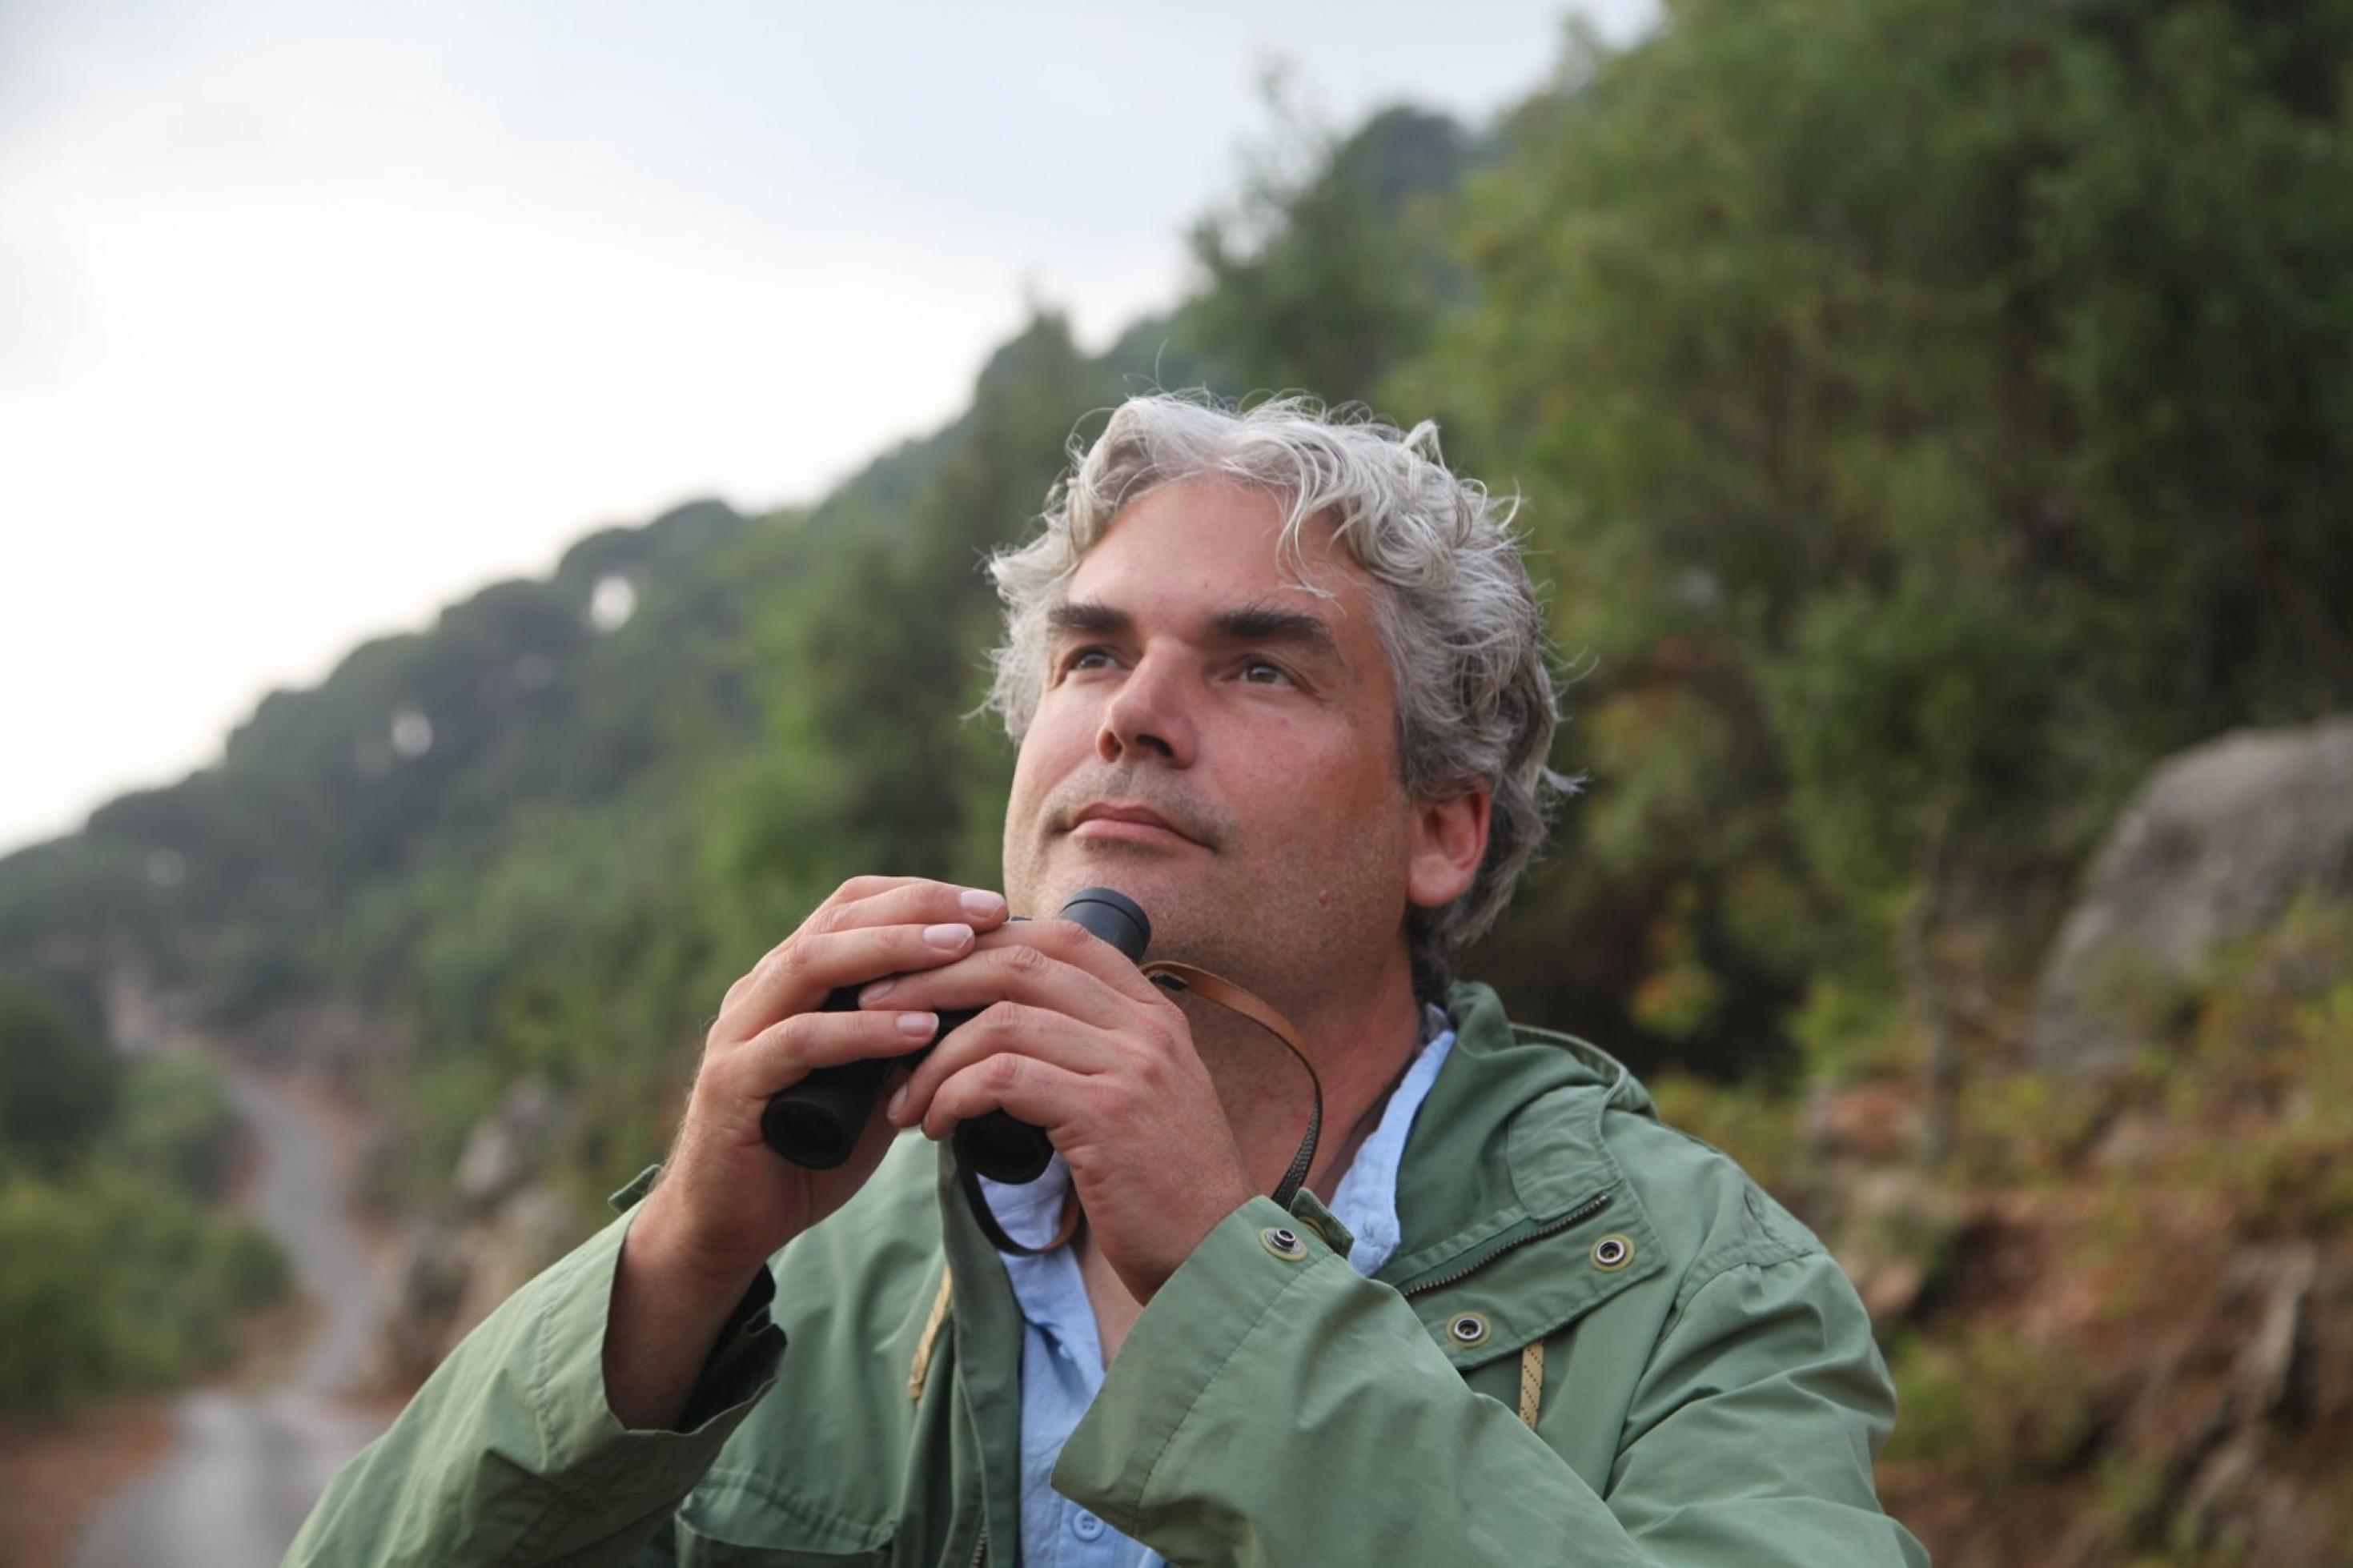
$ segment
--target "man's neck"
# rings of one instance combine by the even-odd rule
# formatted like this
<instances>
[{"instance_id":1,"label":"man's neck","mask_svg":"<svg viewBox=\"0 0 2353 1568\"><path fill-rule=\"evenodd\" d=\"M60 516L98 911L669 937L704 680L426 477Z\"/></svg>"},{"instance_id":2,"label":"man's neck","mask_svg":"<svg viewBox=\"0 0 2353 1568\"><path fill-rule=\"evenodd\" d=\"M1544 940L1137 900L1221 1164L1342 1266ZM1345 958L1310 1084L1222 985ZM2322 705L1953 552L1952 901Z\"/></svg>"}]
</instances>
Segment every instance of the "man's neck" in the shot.
<instances>
[{"instance_id":1,"label":"man's neck","mask_svg":"<svg viewBox=\"0 0 2353 1568\"><path fill-rule=\"evenodd\" d=\"M1282 1013L1309 1053L1322 1087L1324 1117L1319 1145L1306 1184L1326 1199L1365 1140L1421 1040L1422 1015L1402 956L1353 990L1336 990L1314 998L1261 997ZM1306 1072L1283 1047L1256 1024L1206 1001L1188 997L1183 1001L1196 1046L1211 1076L1248 1168L1261 1191L1271 1191L1287 1169L1305 1131L1313 1100Z\"/></svg>"},{"instance_id":2,"label":"man's neck","mask_svg":"<svg viewBox=\"0 0 2353 1568\"><path fill-rule=\"evenodd\" d=\"M1306 1184L1327 1203L1370 1131L1421 1039L1421 1010L1412 993L1409 971L1401 962L1355 992L1285 1008L1276 996L1261 997L1282 1012L1308 1049L1323 1087L1324 1129ZM1295 1154L1314 1103L1306 1074L1287 1050L1256 1024L1198 997L1182 1000L1198 1049L1208 1068L1246 1164L1261 1191L1271 1192ZM1143 1309L1126 1291L1082 1224L1073 1247L1096 1319L1103 1364L1109 1366Z\"/></svg>"}]
</instances>

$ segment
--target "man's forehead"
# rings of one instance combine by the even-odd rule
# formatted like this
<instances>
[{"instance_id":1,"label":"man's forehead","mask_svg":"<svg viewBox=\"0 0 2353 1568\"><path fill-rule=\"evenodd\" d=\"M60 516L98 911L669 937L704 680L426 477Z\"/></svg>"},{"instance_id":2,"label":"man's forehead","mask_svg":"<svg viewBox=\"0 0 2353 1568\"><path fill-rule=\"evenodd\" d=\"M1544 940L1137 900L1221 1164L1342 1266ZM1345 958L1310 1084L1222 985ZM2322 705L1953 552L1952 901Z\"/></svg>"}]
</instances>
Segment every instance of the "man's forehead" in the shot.
<instances>
[{"instance_id":1,"label":"man's forehead","mask_svg":"<svg viewBox=\"0 0 2353 1568\"><path fill-rule=\"evenodd\" d=\"M1157 487L1123 507L1084 554L1065 586L1066 600L1102 603L1128 600L1216 600L1204 613L1273 605L1322 620L1344 622L1351 618L1351 602L1370 589L1366 573L1337 542L1329 519L1305 517L1291 542L1283 538L1290 506L1286 497L1212 477L1203 477Z\"/></svg>"}]
</instances>

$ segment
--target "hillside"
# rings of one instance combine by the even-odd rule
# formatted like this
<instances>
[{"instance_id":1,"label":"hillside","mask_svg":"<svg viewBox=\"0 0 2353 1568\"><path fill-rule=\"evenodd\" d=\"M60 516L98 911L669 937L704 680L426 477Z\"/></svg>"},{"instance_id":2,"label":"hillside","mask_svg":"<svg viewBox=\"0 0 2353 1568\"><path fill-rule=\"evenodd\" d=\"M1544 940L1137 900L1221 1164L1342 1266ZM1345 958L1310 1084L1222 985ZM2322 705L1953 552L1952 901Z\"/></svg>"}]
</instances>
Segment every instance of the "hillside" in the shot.
<instances>
[{"instance_id":1,"label":"hillside","mask_svg":"<svg viewBox=\"0 0 2353 1568\"><path fill-rule=\"evenodd\" d=\"M1487 129L1404 108L1292 146L1194 233L1195 289L1095 354L1046 310L990 359L963 415L803 510L749 517L711 500L583 539L547 579L491 585L419 631L356 648L318 689L272 694L201 773L106 805L81 832L0 860L0 976L124 1044L162 1017L262 1059L321 1066L382 1110L373 1188L385 1212L460 1228L522 1268L659 1150L715 999L842 877L870 869L994 881L1010 751L973 710L997 611L976 561L1035 515L1071 434L1134 386L1308 389L1442 425L1452 461L1525 498L1521 516L1573 683L1556 765L1590 780L1502 926L1465 964L1522 1015L1598 1040L1647 1077L1669 1115L1729 1149L1831 1240L1870 1299L1906 1406L1882 1481L1945 1563L2353 1561L2353 1526L2324 1481L2353 1402L2353 1207L2340 1190L2353 1047L2353 934L2326 895L2116 999L2130 1026L2110 1071L2024 1045L2046 953L2121 807L2165 758L2247 726L2287 730L2353 710L2353 437L2343 367L2352 363L2353 6L1691 0L1655 38L1615 53L1572 33L1553 83ZM412 1373L497 1290L441 1282L393 1360Z\"/></svg>"}]
</instances>

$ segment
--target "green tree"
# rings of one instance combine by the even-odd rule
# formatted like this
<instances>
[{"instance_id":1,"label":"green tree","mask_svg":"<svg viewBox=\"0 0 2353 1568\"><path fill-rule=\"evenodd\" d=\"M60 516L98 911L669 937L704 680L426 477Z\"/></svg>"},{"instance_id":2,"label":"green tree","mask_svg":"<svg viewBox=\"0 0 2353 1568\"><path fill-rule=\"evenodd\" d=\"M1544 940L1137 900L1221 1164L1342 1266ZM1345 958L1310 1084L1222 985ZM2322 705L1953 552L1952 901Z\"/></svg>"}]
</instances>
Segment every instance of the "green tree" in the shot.
<instances>
[{"instance_id":1,"label":"green tree","mask_svg":"<svg viewBox=\"0 0 2353 1568\"><path fill-rule=\"evenodd\" d=\"M1206 351L1233 394L1304 388L1331 404L1373 400L1389 371L1425 347L1443 304L1461 288L1461 276L1447 242L1457 191L1477 152L1462 128L1444 116L1401 105L1385 110L1343 139L1285 110L1278 94L1276 136L1258 155L1239 200L1195 225L1190 244L1206 285L1180 315L1181 341Z\"/></svg>"},{"instance_id":2,"label":"green tree","mask_svg":"<svg viewBox=\"0 0 2353 1568\"><path fill-rule=\"evenodd\" d=\"M2353 599L2343 507L2353 212L2343 89L2348 6L2044 5L1998 0L1684 0L1653 37L1619 53L1583 38L1553 90L1523 107L1468 201L1462 243L1475 301L1395 384L1418 405L1449 410L1472 466L1526 488L1528 521L1555 572L1559 638L1588 659L1571 752L1596 786L1529 909L1602 941L1619 969L1598 983L1659 1046L1696 1059L1735 1059L1773 1035L1789 1002L1823 974L1880 974L1937 1035L1936 926L2018 918L2010 877L2057 884L2128 783L2163 752L2236 722L2314 716L2353 700L2353 652L2339 605Z\"/></svg>"},{"instance_id":3,"label":"green tree","mask_svg":"<svg viewBox=\"0 0 2353 1568\"><path fill-rule=\"evenodd\" d=\"M26 985L0 984L0 1170L17 1161L41 1170L59 1169L82 1152L107 1124L115 1105L121 1076L121 1064L103 1041L79 1026L63 1005L46 993Z\"/></svg>"}]
</instances>

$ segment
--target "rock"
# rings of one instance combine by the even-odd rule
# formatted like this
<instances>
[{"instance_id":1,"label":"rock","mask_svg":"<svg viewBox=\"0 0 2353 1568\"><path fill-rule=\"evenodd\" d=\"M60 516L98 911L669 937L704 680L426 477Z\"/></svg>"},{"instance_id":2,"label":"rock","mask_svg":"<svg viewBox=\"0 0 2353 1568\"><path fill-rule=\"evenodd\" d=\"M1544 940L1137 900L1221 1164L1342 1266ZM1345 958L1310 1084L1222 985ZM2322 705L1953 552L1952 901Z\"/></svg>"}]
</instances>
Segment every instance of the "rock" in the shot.
<instances>
[{"instance_id":1,"label":"rock","mask_svg":"<svg viewBox=\"0 0 2353 1568\"><path fill-rule=\"evenodd\" d=\"M1861 1173L1845 1185L1833 1253L1857 1289L1875 1328L1883 1331L1905 1319L1952 1261L1963 1215L1957 1197L1910 1168L1891 1168Z\"/></svg>"},{"instance_id":2,"label":"rock","mask_svg":"<svg viewBox=\"0 0 2353 1568\"><path fill-rule=\"evenodd\" d=\"M2244 1523L2262 1469L2262 1449L2258 1434L2242 1433L2215 1448L2199 1467L2184 1490L2173 1518L2174 1534L2243 1554L2250 1543Z\"/></svg>"},{"instance_id":3,"label":"rock","mask_svg":"<svg viewBox=\"0 0 2353 1568\"><path fill-rule=\"evenodd\" d=\"M461 1247L464 1273L462 1294L444 1327L444 1353L517 1289L571 1249L581 1238L580 1216L571 1203L549 1187L533 1184L514 1193L502 1204L489 1224L468 1230Z\"/></svg>"},{"instance_id":4,"label":"rock","mask_svg":"<svg viewBox=\"0 0 2353 1568\"><path fill-rule=\"evenodd\" d=\"M2336 1534L2316 1492L2277 1475L2259 1436L2244 1432L2217 1448L2191 1477L2166 1529L2166 1538L2178 1547L2200 1547L2196 1560L2251 1563L2314 1563L2343 1560L2330 1550Z\"/></svg>"},{"instance_id":5,"label":"rock","mask_svg":"<svg viewBox=\"0 0 2353 1568\"><path fill-rule=\"evenodd\" d=\"M2316 1306L2325 1319L2332 1305L2322 1293L2334 1283L2318 1247L2308 1239L2248 1244L2233 1252L2208 1291L2185 1300L2164 1339L2142 1351L2130 1402L2108 1436L2112 1451L2131 1456L2162 1479L2138 1527L2153 1537L2203 1546L2223 1560L2255 1563L2318 1561L2307 1550L2327 1520L2312 1506L2319 1501L2291 1468L2274 1463L2270 1452L2306 1429L2314 1413L2315 1337Z\"/></svg>"},{"instance_id":6,"label":"rock","mask_svg":"<svg viewBox=\"0 0 2353 1568\"><path fill-rule=\"evenodd\" d=\"M2316 1426L2342 1423L2353 1415L2353 1259L2340 1248L2337 1256L2325 1262L2315 1279L2290 1398L2303 1419Z\"/></svg>"},{"instance_id":7,"label":"rock","mask_svg":"<svg viewBox=\"0 0 2353 1568\"><path fill-rule=\"evenodd\" d=\"M398 1059L414 1046L410 1029L400 1021L343 997L319 994L277 1005L240 1029L240 1038L256 1057L273 1063L305 1064L345 1083L371 1065Z\"/></svg>"},{"instance_id":8,"label":"rock","mask_svg":"<svg viewBox=\"0 0 2353 1568\"><path fill-rule=\"evenodd\" d=\"M2094 862L2085 891L2066 919L2045 964L2027 1044L2038 1066L2094 1077L2127 1066L2143 1037L2121 994L2187 980L2220 943L2268 925L2307 889L2331 900L2353 899L2353 716L2300 729L2235 731L2162 763L2129 805Z\"/></svg>"},{"instance_id":9,"label":"rock","mask_svg":"<svg viewBox=\"0 0 2353 1568\"><path fill-rule=\"evenodd\" d=\"M566 1117L567 1103L542 1080L527 1079L512 1086L494 1109L470 1130L453 1176L453 1191L460 1205L478 1212L494 1209L534 1174Z\"/></svg>"},{"instance_id":10,"label":"rock","mask_svg":"<svg viewBox=\"0 0 2353 1568\"><path fill-rule=\"evenodd\" d=\"M2317 1251L2309 1240L2296 1240L2245 1250L2236 1261L2226 1281L2226 1300L2235 1320L2248 1328L2232 1367L2229 1395L2232 1415L2242 1422L2267 1416L2288 1403L2296 1392L2293 1379L2304 1343L2306 1310L2318 1273Z\"/></svg>"},{"instance_id":11,"label":"rock","mask_svg":"<svg viewBox=\"0 0 2353 1568\"><path fill-rule=\"evenodd\" d=\"M1877 1163L1904 1156L1917 1145L1921 1122L1915 1102L1916 1091L1911 1084L1880 1080L1844 1088L1825 1086L1814 1091L1807 1104L1806 1127L1808 1141L1818 1157L1857 1156Z\"/></svg>"},{"instance_id":12,"label":"rock","mask_svg":"<svg viewBox=\"0 0 2353 1568\"><path fill-rule=\"evenodd\" d=\"M2174 1149L2166 1124L2158 1115L2146 1110L2130 1110L2118 1114L2100 1136L2089 1153L2092 1165L2111 1174L2130 1175L2159 1169Z\"/></svg>"},{"instance_id":13,"label":"rock","mask_svg":"<svg viewBox=\"0 0 2353 1568\"><path fill-rule=\"evenodd\" d=\"M408 1226L396 1242L391 1268L392 1299L378 1335L370 1374L378 1385L410 1389L423 1381L456 1344L505 1299L576 1245L584 1236L582 1217L573 1204L552 1187L533 1183L511 1192L494 1211L462 1220L443 1215Z\"/></svg>"},{"instance_id":14,"label":"rock","mask_svg":"<svg viewBox=\"0 0 2353 1568\"><path fill-rule=\"evenodd\" d=\"M445 1220L431 1219L406 1226L395 1243L389 1268L392 1284L389 1301L381 1321L369 1381L377 1385L406 1389L416 1386L438 1364L450 1342L448 1323L468 1285L464 1267L458 1255L456 1229Z\"/></svg>"},{"instance_id":15,"label":"rock","mask_svg":"<svg viewBox=\"0 0 2353 1568\"><path fill-rule=\"evenodd\" d=\"M411 1386L432 1370L456 1343L505 1298L574 1246L583 1236L581 1217L569 1200L536 1179L571 1116L571 1103L541 1080L517 1082L470 1131L453 1173L451 1200L445 1213L406 1229L396 1245L393 1265L394 1301L377 1349L376 1364L383 1382Z\"/></svg>"}]
</instances>

